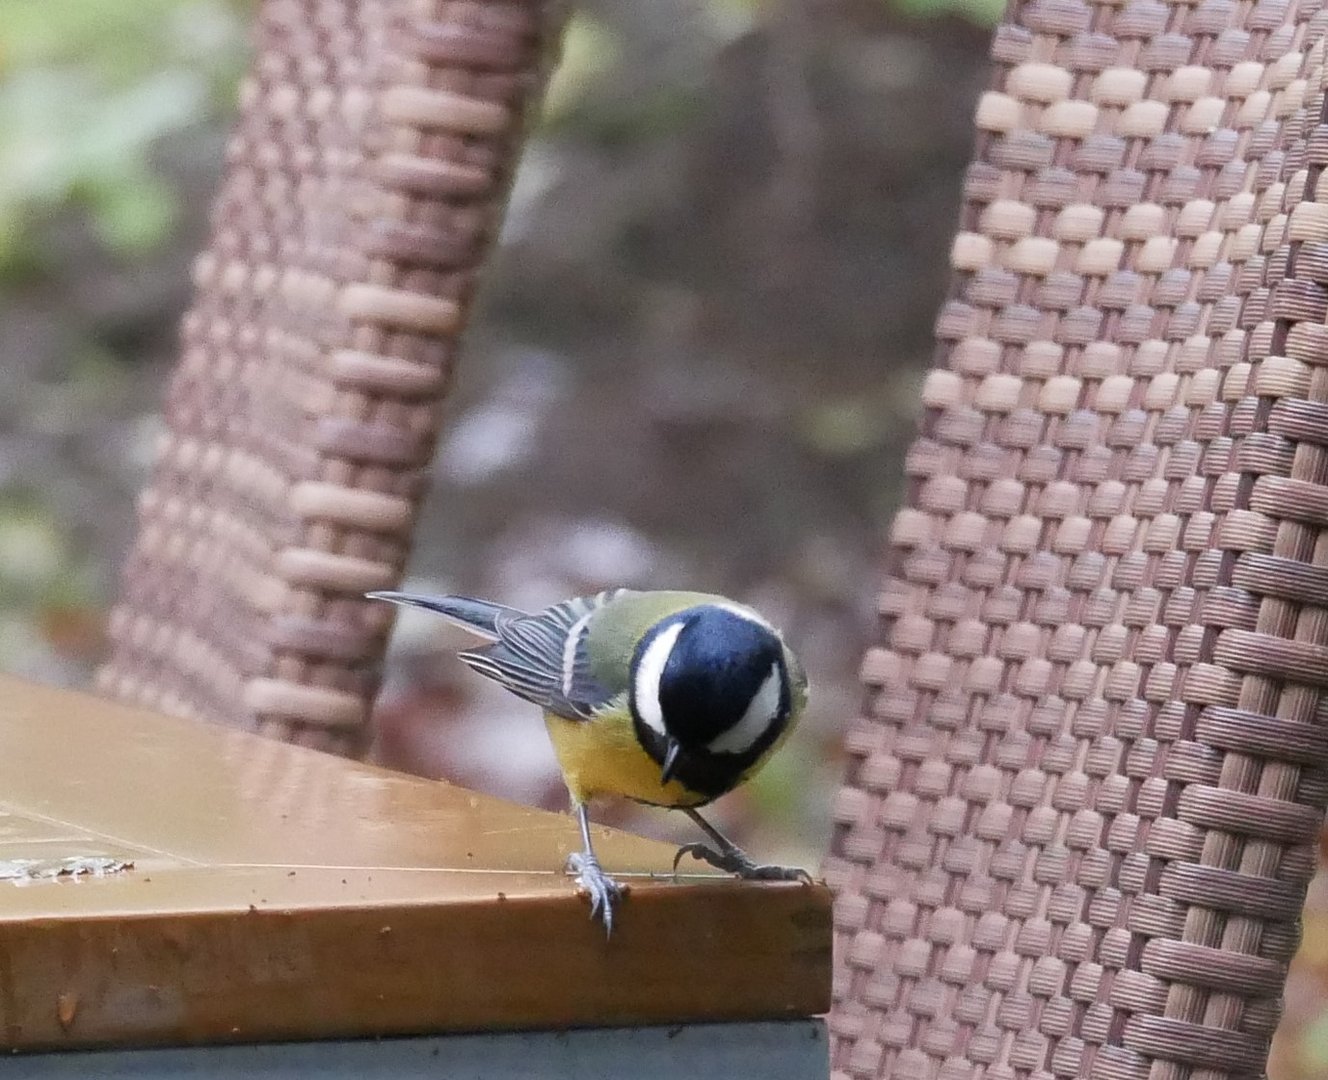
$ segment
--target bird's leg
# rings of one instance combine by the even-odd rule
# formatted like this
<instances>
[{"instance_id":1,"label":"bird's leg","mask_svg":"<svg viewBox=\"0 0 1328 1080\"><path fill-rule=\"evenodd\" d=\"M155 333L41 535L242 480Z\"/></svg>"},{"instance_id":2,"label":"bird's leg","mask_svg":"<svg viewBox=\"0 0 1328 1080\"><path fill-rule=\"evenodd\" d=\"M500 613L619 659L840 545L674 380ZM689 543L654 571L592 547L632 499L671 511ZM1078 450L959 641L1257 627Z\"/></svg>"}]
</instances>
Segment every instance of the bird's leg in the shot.
<instances>
[{"instance_id":1,"label":"bird's leg","mask_svg":"<svg viewBox=\"0 0 1328 1080\"><path fill-rule=\"evenodd\" d=\"M583 841L583 851L569 855L567 862L567 871L576 875L578 885L591 899L591 918L600 917L604 924L607 936L612 936L614 904L625 895L625 888L604 873L594 853L591 841L588 809L585 804L577 804L575 808Z\"/></svg>"},{"instance_id":2,"label":"bird's leg","mask_svg":"<svg viewBox=\"0 0 1328 1080\"><path fill-rule=\"evenodd\" d=\"M694 808L682 807L682 811L693 820L714 843L714 848L698 842L684 845L678 850L674 860L674 873L682 858L688 854L719 869L749 880L797 880L811 885L813 879L809 872L803 869L776 865L757 864L731 841L706 821Z\"/></svg>"}]
</instances>

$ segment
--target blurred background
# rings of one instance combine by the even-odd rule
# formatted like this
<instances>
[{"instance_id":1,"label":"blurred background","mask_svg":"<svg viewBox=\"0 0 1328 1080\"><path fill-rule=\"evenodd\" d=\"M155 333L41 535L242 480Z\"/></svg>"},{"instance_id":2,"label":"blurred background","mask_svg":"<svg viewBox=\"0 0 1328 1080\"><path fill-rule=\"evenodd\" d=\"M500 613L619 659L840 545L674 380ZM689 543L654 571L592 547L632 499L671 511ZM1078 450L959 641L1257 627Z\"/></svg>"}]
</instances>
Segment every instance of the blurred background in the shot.
<instances>
[{"instance_id":1,"label":"blurred background","mask_svg":"<svg viewBox=\"0 0 1328 1080\"><path fill-rule=\"evenodd\" d=\"M582 0L536 136L528 148L450 403L451 413L407 588L464 591L530 607L615 584L712 588L759 606L795 640L815 685L814 709L792 744L749 789L720 803L718 818L763 857L815 865L827 841L843 721L857 709L856 665L871 618L868 589L898 486L948 253L990 28L1001 6L990 0ZM61 685L85 686L101 653L104 618L133 526L133 499L145 476L193 253L202 246L253 0L0 0L0 669ZM376 760L553 809L566 804L538 718L445 656L457 641L433 619L401 618L377 721ZM1328 881L1315 881L1272 1070L1276 1080L1328 1075ZM691 839L682 823L656 812L616 810L603 819L669 839Z\"/></svg>"}]
</instances>

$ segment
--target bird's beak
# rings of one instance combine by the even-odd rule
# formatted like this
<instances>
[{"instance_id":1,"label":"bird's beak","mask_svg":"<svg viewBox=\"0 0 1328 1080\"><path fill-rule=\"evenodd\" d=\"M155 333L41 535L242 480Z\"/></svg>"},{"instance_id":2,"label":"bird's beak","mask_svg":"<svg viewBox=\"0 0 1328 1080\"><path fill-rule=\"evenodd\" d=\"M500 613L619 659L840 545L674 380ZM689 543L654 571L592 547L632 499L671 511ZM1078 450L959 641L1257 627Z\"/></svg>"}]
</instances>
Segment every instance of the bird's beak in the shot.
<instances>
[{"instance_id":1,"label":"bird's beak","mask_svg":"<svg viewBox=\"0 0 1328 1080\"><path fill-rule=\"evenodd\" d=\"M667 749L663 763L661 775L661 784L667 784L672 778L681 750L681 744L675 739L669 739Z\"/></svg>"}]
</instances>

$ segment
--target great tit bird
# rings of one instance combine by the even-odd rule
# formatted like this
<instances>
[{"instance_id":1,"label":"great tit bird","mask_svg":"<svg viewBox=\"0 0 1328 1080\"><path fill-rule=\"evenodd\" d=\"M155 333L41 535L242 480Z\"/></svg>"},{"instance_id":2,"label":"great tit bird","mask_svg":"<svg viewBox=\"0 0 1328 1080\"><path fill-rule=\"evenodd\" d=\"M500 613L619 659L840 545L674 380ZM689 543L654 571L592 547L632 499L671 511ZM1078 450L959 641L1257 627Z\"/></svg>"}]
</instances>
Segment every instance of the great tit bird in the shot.
<instances>
[{"instance_id":1,"label":"great tit bird","mask_svg":"<svg viewBox=\"0 0 1328 1080\"><path fill-rule=\"evenodd\" d=\"M715 845L691 843L679 849L673 866L688 854L742 878L811 881L805 870L757 864L696 811L750 778L789 734L807 702L807 680L801 665L775 628L754 610L719 596L695 592L614 590L569 600L534 614L471 597L375 592L368 596L434 612L487 640L487 644L457 654L469 667L540 707L581 829L584 850L569 857L568 868L591 899L591 916L600 915L608 932L623 888L602 870L591 845L587 805L598 796L617 796L686 813Z\"/></svg>"}]
</instances>

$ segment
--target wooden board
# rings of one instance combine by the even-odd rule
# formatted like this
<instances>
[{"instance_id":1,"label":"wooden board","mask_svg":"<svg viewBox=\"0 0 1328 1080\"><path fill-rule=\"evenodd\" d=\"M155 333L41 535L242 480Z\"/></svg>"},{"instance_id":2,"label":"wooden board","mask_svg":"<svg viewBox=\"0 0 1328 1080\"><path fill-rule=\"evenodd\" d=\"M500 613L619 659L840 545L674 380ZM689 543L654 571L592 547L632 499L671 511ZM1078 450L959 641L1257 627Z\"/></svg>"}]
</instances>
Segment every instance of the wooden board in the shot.
<instances>
[{"instance_id":1,"label":"wooden board","mask_svg":"<svg viewBox=\"0 0 1328 1080\"><path fill-rule=\"evenodd\" d=\"M0 676L0 1049L270 1040L389 1034L788 1018L818 1014L829 1008L830 896L819 886L741 883L702 874L670 880L671 847L606 829L596 830L602 864L633 886L610 941L560 868L578 842L574 820L230 730L204 727ZM97 875L57 872L89 865L133 864Z\"/></svg>"}]
</instances>

